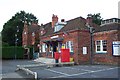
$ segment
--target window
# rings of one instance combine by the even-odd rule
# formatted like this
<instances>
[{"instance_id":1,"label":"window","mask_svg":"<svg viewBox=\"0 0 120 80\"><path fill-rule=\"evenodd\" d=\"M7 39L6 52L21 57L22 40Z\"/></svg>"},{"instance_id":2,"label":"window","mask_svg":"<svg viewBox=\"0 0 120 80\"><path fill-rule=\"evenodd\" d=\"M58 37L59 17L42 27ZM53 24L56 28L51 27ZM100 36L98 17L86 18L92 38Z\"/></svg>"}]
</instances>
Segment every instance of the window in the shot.
<instances>
[{"instance_id":1,"label":"window","mask_svg":"<svg viewBox=\"0 0 120 80\"><path fill-rule=\"evenodd\" d=\"M97 51L100 51L101 45L100 46L100 41L97 41L96 43L97 49L96 47Z\"/></svg>"},{"instance_id":2,"label":"window","mask_svg":"<svg viewBox=\"0 0 120 80\"><path fill-rule=\"evenodd\" d=\"M117 18L116 20L115 18L115 22L118 22Z\"/></svg>"},{"instance_id":3,"label":"window","mask_svg":"<svg viewBox=\"0 0 120 80\"><path fill-rule=\"evenodd\" d=\"M23 33L26 34L26 32Z\"/></svg>"},{"instance_id":4,"label":"window","mask_svg":"<svg viewBox=\"0 0 120 80\"><path fill-rule=\"evenodd\" d=\"M32 36L35 36L35 33L33 31Z\"/></svg>"},{"instance_id":5,"label":"window","mask_svg":"<svg viewBox=\"0 0 120 80\"><path fill-rule=\"evenodd\" d=\"M102 42L103 47L103 51L107 51L107 42L108 41L104 40Z\"/></svg>"},{"instance_id":6,"label":"window","mask_svg":"<svg viewBox=\"0 0 120 80\"><path fill-rule=\"evenodd\" d=\"M47 45L46 44L42 44L42 52L46 52Z\"/></svg>"},{"instance_id":7,"label":"window","mask_svg":"<svg viewBox=\"0 0 120 80\"><path fill-rule=\"evenodd\" d=\"M105 24L105 21L100 22L103 24Z\"/></svg>"},{"instance_id":8,"label":"window","mask_svg":"<svg viewBox=\"0 0 120 80\"><path fill-rule=\"evenodd\" d=\"M60 52L61 54L62 42L59 42L58 45L58 52Z\"/></svg>"},{"instance_id":9,"label":"window","mask_svg":"<svg viewBox=\"0 0 120 80\"><path fill-rule=\"evenodd\" d=\"M54 32L56 32L62 29L63 27L63 25L56 25L54 29Z\"/></svg>"},{"instance_id":10,"label":"window","mask_svg":"<svg viewBox=\"0 0 120 80\"><path fill-rule=\"evenodd\" d=\"M49 52L52 52L53 50L52 44L50 44L49 47Z\"/></svg>"},{"instance_id":11,"label":"window","mask_svg":"<svg viewBox=\"0 0 120 80\"><path fill-rule=\"evenodd\" d=\"M55 32L56 32L62 29L64 26L65 24L66 26L67 22L58 22L55 24L54 31ZM64 20L63 19L63 21L64 21Z\"/></svg>"},{"instance_id":12,"label":"window","mask_svg":"<svg viewBox=\"0 0 120 80\"><path fill-rule=\"evenodd\" d=\"M67 43L66 41L66 48L67 48L71 51L69 52L73 52L73 42L72 41L68 41Z\"/></svg>"},{"instance_id":13,"label":"window","mask_svg":"<svg viewBox=\"0 0 120 80\"><path fill-rule=\"evenodd\" d=\"M110 23L114 22L113 21L113 19L110 19Z\"/></svg>"},{"instance_id":14,"label":"window","mask_svg":"<svg viewBox=\"0 0 120 80\"><path fill-rule=\"evenodd\" d=\"M109 23L109 20L106 20L106 23Z\"/></svg>"},{"instance_id":15,"label":"window","mask_svg":"<svg viewBox=\"0 0 120 80\"><path fill-rule=\"evenodd\" d=\"M99 40L97 41L96 42L96 52L99 53L106 53L107 51L107 40Z\"/></svg>"}]
</instances>

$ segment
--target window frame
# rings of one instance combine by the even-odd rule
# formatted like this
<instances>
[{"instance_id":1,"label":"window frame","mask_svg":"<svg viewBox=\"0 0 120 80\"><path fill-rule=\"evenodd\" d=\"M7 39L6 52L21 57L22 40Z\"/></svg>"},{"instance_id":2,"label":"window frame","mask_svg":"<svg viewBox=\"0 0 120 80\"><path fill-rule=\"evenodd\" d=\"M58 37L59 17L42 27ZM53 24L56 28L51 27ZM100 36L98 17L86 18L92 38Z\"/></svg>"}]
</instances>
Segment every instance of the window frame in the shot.
<instances>
[{"instance_id":1,"label":"window frame","mask_svg":"<svg viewBox=\"0 0 120 80\"><path fill-rule=\"evenodd\" d=\"M45 43L43 44L42 45L42 52L46 52L47 45Z\"/></svg>"},{"instance_id":2,"label":"window frame","mask_svg":"<svg viewBox=\"0 0 120 80\"><path fill-rule=\"evenodd\" d=\"M66 48L68 48L72 54L74 52L73 45L73 41L67 41L66 44Z\"/></svg>"},{"instance_id":3,"label":"window frame","mask_svg":"<svg viewBox=\"0 0 120 80\"><path fill-rule=\"evenodd\" d=\"M32 36L34 37L35 36L35 32L32 32Z\"/></svg>"},{"instance_id":4,"label":"window frame","mask_svg":"<svg viewBox=\"0 0 120 80\"><path fill-rule=\"evenodd\" d=\"M107 40L98 40L96 41L96 53L107 53ZM104 50L104 47L106 47L106 50ZM98 41L100 42L98 43ZM103 41L105 41L104 43ZM100 47L98 48L98 47ZM99 49L100 48L100 49Z\"/></svg>"},{"instance_id":5,"label":"window frame","mask_svg":"<svg viewBox=\"0 0 120 80\"><path fill-rule=\"evenodd\" d=\"M59 31L65 26L63 25L59 24L54 27L54 32L58 32Z\"/></svg>"}]
</instances>

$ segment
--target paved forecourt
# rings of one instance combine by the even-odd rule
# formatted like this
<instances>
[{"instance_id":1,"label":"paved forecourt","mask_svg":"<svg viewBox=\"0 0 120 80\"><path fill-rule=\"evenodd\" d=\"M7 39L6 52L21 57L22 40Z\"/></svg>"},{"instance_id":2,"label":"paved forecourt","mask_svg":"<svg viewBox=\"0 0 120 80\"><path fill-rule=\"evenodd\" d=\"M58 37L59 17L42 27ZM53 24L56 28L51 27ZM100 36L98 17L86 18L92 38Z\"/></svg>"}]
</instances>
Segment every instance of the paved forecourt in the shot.
<instances>
[{"instance_id":1,"label":"paved forecourt","mask_svg":"<svg viewBox=\"0 0 120 80\"><path fill-rule=\"evenodd\" d=\"M46 66L39 67L41 66L33 67L28 67L27 69L31 70L32 71L37 73L37 78L41 78L39 79L44 78L42 79L47 78L118 78L120 76L118 71L119 71L120 68L116 66L112 66L98 65L75 65L73 66L68 66L56 67L52 67L49 68Z\"/></svg>"},{"instance_id":2,"label":"paved forecourt","mask_svg":"<svg viewBox=\"0 0 120 80\"><path fill-rule=\"evenodd\" d=\"M23 70L21 70L15 71L17 67L15 66L20 65L40 65L38 64L42 65L38 62L36 62L29 60L8 60L6 61L2 61L2 74L0 74L1 77L2 75L2 78L35 78L35 76L31 74L29 74L29 72L31 73L35 72L37 73L37 77L38 79L42 79L51 78L49 79L58 78L118 78L119 75L120 77L120 67L116 66L112 66L100 65L73 65L75 66L71 65L67 66L69 65L64 66L56 67L55 66L48 68L48 66L43 66L25 67L25 70L29 71L27 72ZM23 68L24 70L24 67Z\"/></svg>"}]
</instances>

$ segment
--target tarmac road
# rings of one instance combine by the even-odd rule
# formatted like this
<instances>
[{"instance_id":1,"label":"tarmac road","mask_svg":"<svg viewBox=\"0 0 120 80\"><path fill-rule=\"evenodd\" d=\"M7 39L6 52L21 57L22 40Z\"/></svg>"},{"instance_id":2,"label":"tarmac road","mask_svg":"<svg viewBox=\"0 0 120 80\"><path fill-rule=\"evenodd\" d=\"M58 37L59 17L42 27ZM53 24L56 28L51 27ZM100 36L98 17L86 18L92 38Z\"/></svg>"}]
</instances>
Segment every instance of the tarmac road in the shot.
<instances>
[{"instance_id":1,"label":"tarmac road","mask_svg":"<svg viewBox=\"0 0 120 80\"><path fill-rule=\"evenodd\" d=\"M22 72L18 71L20 72L15 72L15 71L17 67L16 68L17 65L28 64L32 64L35 62L28 60L2 60L2 71L0 71L1 72L0 75L2 78L23 78L21 79L26 78L30 78L30 76L24 76L23 72L21 71ZM2 73L2 74L1 75L1 73Z\"/></svg>"},{"instance_id":2,"label":"tarmac road","mask_svg":"<svg viewBox=\"0 0 120 80\"><path fill-rule=\"evenodd\" d=\"M43 67L39 67L27 68L33 71L38 73L38 79L42 80L43 78L43 80L48 79L52 79L50 80L56 79L56 78L60 80L62 78L63 80L63 78L67 79L67 78L69 79L67 80L76 78L85 79L94 78L96 80L97 77L97 79L106 78L104 79L109 78L106 80L111 80L113 79L118 80L120 80L120 78L119 79L117 78L120 77L120 71L120 67L116 66L112 66L100 65L74 65L76 66L71 66L55 67L49 68ZM10 79L15 78L13 79L17 78L18 80L18 78L23 80L29 78L27 79L32 79L35 77L32 75L28 75L23 71L22 70L15 72L15 71L17 67L16 67L17 65L38 64L31 60L3 60L2 63L2 69L0 69L0 73L1 71L0 76L3 78L8 78Z\"/></svg>"}]
</instances>

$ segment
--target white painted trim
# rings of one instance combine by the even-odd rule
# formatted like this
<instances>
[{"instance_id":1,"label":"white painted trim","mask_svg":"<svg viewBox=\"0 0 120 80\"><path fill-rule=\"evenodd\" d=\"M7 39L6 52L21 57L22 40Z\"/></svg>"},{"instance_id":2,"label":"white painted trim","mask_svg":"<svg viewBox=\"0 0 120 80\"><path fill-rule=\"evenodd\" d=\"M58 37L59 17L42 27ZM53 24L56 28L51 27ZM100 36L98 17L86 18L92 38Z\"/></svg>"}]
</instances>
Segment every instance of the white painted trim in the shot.
<instances>
[{"instance_id":1,"label":"white painted trim","mask_svg":"<svg viewBox=\"0 0 120 80\"><path fill-rule=\"evenodd\" d=\"M44 69L55 73L56 73L68 76L70 75L62 72L61 72L49 69Z\"/></svg>"},{"instance_id":2,"label":"white painted trim","mask_svg":"<svg viewBox=\"0 0 120 80\"><path fill-rule=\"evenodd\" d=\"M49 37L52 39L60 37L57 35L55 36Z\"/></svg>"},{"instance_id":3,"label":"white painted trim","mask_svg":"<svg viewBox=\"0 0 120 80\"><path fill-rule=\"evenodd\" d=\"M90 71L81 73L76 74L68 75L65 76L65 75L54 77L49 77L52 78L60 78L73 76L81 75L91 73L100 72L108 70L117 69L115 68L120 68L120 67L116 67L112 68L104 69L94 71Z\"/></svg>"}]
</instances>

